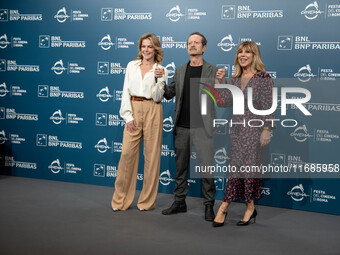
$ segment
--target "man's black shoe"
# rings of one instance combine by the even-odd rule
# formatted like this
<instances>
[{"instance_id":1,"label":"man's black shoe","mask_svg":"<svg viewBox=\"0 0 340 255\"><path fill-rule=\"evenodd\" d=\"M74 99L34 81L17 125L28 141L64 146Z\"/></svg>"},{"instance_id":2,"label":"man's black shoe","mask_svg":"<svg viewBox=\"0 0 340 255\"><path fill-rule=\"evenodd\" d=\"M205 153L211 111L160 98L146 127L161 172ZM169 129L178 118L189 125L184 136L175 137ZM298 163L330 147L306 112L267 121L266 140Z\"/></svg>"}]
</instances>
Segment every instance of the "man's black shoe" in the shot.
<instances>
[{"instance_id":1,"label":"man's black shoe","mask_svg":"<svg viewBox=\"0 0 340 255\"><path fill-rule=\"evenodd\" d=\"M208 221L213 221L215 217L214 211L213 209L213 205L206 205L205 208L205 220Z\"/></svg>"},{"instance_id":2,"label":"man's black shoe","mask_svg":"<svg viewBox=\"0 0 340 255\"><path fill-rule=\"evenodd\" d=\"M163 215L167 215L179 213L187 212L187 207L185 201L174 201L170 208L163 210L162 213Z\"/></svg>"}]
</instances>

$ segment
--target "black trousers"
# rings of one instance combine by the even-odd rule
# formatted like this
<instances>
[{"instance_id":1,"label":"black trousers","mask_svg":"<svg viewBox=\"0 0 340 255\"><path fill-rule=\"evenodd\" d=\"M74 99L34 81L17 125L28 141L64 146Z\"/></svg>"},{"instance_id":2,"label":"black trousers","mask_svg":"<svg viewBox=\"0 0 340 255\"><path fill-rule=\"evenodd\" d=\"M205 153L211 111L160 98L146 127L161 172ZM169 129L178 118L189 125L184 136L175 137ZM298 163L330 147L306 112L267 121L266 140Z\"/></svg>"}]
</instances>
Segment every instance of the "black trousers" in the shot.
<instances>
[{"instance_id":1,"label":"black trousers","mask_svg":"<svg viewBox=\"0 0 340 255\"><path fill-rule=\"evenodd\" d=\"M176 130L175 142L176 164L176 178L175 176L176 186L174 190L175 201L181 201L185 200L188 187L188 171L191 153L192 146L195 146L196 151L199 163L202 166L208 166L212 165L214 155L213 142L213 138L207 135L204 128L187 128L177 127ZM214 178L213 174L206 173L202 173L202 192L204 201L204 205L214 204L214 196L216 192L216 188L214 182Z\"/></svg>"}]
</instances>

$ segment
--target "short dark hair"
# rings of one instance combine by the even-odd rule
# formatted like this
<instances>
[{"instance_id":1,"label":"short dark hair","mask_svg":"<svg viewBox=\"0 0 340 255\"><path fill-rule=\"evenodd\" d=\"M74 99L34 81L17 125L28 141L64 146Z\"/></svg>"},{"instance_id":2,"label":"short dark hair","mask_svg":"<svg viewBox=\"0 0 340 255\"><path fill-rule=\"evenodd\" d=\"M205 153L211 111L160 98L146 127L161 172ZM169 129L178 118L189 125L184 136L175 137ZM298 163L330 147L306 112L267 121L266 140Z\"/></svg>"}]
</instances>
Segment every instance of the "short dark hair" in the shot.
<instances>
[{"instance_id":1,"label":"short dark hair","mask_svg":"<svg viewBox=\"0 0 340 255\"><path fill-rule=\"evenodd\" d=\"M203 46L207 45L207 41L206 37L202 34L198 32L194 32L190 34L188 38L188 40L190 36L194 35L198 35L202 37L202 46L205 47Z\"/></svg>"}]
</instances>

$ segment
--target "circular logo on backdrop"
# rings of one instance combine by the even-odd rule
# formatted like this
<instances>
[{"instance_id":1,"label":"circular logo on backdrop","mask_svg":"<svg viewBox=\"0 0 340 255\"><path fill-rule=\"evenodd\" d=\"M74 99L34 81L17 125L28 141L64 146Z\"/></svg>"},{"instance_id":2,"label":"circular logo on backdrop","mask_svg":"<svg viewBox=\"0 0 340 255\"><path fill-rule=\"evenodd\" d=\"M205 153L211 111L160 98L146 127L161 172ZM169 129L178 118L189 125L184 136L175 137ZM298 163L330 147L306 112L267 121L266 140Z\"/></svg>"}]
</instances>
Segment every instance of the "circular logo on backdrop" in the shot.
<instances>
[{"instance_id":1,"label":"circular logo on backdrop","mask_svg":"<svg viewBox=\"0 0 340 255\"><path fill-rule=\"evenodd\" d=\"M60 108L58 111L54 112L52 116L49 118L52 120L54 124L58 125L64 120L66 119L62 117L62 114Z\"/></svg>"},{"instance_id":2,"label":"circular logo on backdrop","mask_svg":"<svg viewBox=\"0 0 340 255\"><path fill-rule=\"evenodd\" d=\"M304 190L303 186L304 185L300 184L295 186L288 192L287 191L287 195L291 196L291 198L295 201L302 201L304 198L310 196L308 195L304 192Z\"/></svg>"},{"instance_id":3,"label":"circular logo on backdrop","mask_svg":"<svg viewBox=\"0 0 340 255\"><path fill-rule=\"evenodd\" d=\"M58 159L54 160L48 167L54 174L57 174L63 169L60 164L60 160Z\"/></svg>"},{"instance_id":4,"label":"circular logo on backdrop","mask_svg":"<svg viewBox=\"0 0 340 255\"><path fill-rule=\"evenodd\" d=\"M0 85L0 97L2 97L6 96L9 91L7 89L5 82L1 84Z\"/></svg>"},{"instance_id":5,"label":"circular logo on backdrop","mask_svg":"<svg viewBox=\"0 0 340 255\"><path fill-rule=\"evenodd\" d=\"M168 170L164 171L160 174L160 175L159 179L161 184L165 186L169 185L170 183L173 179L171 178L170 171Z\"/></svg>"},{"instance_id":6,"label":"circular logo on backdrop","mask_svg":"<svg viewBox=\"0 0 340 255\"><path fill-rule=\"evenodd\" d=\"M163 130L166 132L171 132L174 126L173 120L171 116L167 117L169 118L164 119L163 124Z\"/></svg>"},{"instance_id":7,"label":"circular logo on backdrop","mask_svg":"<svg viewBox=\"0 0 340 255\"><path fill-rule=\"evenodd\" d=\"M112 97L114 96L110 95L110 93L108 87L106 86L105 88L101 89L97 95L97 96L102 102L106 102Z\"/></svg>"},{"instance_id":8,"label":"circular logo on backdrop","mask_svg":"<svg viewBox=\"0 0 340 255\"><path fill-rule=\"evenodd\" d=\"M4 144L5 143L7 139L5 133L5 131L3 130L1 131L0 132L0 144Z\"/></svg>"},{"instance_id":9,"label":"circular logo on backdrop","mask_svg":"<svg viewBox=\"0 0 340 255\"><path fill-rule=\"evenodd\" d=\"M52 70L56 73L55 74L59 75L63 73L65 69L66 70L68 69L63 66L63 62L64 61L60 60L58 61L57 61L51 69Z\"/></svg>"},{"instance_id":10,"label":"circular logo on backdrop","mask_svg":"<svg viewBox=\"0 0 340 255\"><path fill-rule=\"evenodd\" d=\"M234 42L233 44L233 39L230 33L229 35L228 35L223 38L222 38L221 42L217 45L219 48L220 46L223 51L228 51L232 50L233 47L237 46Z\"/></svg>"},{"instance_id":11,"label":"circular logo on backdrop","mask_svg":"<svg viewBox=\"0 0 340 255\"><path fill-rule=\"evenodd\" d=\"M109 34L105 36L104 36L98 44L103 50L109 50L111 47L112 45L113 47L114 43L112 43L110 35Z\"/></svg>"},{"instance_id":12,"label":"circular logo on backdrop","mask_svg":"<svg viewBox=\"0 0 340 255\"><path fill-rule=\"evenodd\" d=\"M172 22L176 22L183 16L185 15L180 12L180 8L179 5L176 5L176 6L172 8L169 12L169 13L166 14L166 17L170 19Z\"/></svg>"},{"instance_id":13,"label":"circular logo on backdrop","mask_svg":"<svg viewBox=\"0 0 340 255\"><path fill-rule=\"evenodd\" d=\"M293 132L289 135L295 138L294 139L298 142L304 142L310 137L312 137L313 136L309 134L307 129L306 125L302 125L304 126L297 127L294 131L295 132Z\"/></svg>"},{"instance_id":14,"label":"circular logo on backdrop","mask_svg":"<svg viewBox=\"0 0 340 255\"><path fill-rule=\"evenodd\" d=\"M320 11L319 8L317 1L314 1L314 2L306 6L304 10L300 12L302 13L301 14L305 16L307 19L312 20L318 17L319 14L323 13L323 11Z\"/></svg>"},{"instance_id":15,"label":"circular logo on backdrop","mask_svg":"<svg viewBox=\"0 0 340 255\"><path fill-rule=\"evenodd\" d=\"M9 41L8 43L7 35L5 34L1 36L0 39L0 47L1 49L5 49L10 43Z\"/></svg>"},{"instance_id":16,"label":"circular logo on backdrop","mask_svg":"<svg viewBox=\"0 0 340 255\"><path fill-rule=\"evenodd\" d=\"M70 16L68 16L66 12L66 8L64 7L61 9L60 9L54 17L55 18L59 21L58 22L62 23L66 21Z\"/></svg>"},{"instance_id":17,"label":"circular logo on backdrop","mask_svg":"<svg viewBox=\"0 0 340 255\"><path fill-rule=\"evenodd\" d=\"M168 78L173 78L175 72L176 66L175 68L175 64L176 63L172 62L166 66L165 69L167 69L168 73Z\"/></svg>"},{"instance_id":18,"label":"circular logo on backdrop","mask_svg":"<svg viewBox=\"0 0 340 255\"><path fill-rule=\"evenodd\" d=\"M226 149L224 147L216 151L214 158L216 162L216 163L221 164L225 164L227 160L228 159L229 159L227 155Z\"/></svg>"},{"instance_id":19,"label":"circular logo on backdrop","mask_svg":"<svg viewBox=\"0 0 340 255\"><path fill-rule=\"evenodd\" d=\"M112 147L110 147L108 146L106 138L102 138L104 139L99 140L97 144L96 143L95 148L99 151L97 152L103 153L108 152L106 151Z\"/></svg>"},{"instance_id":20,"label":"circular logo on backdrop","mask_svg":"<svg viewBox=\"0 0 340 255\"><path fill-rule=\"evenodd\" d=\"M307 64L307 65L300 68L297 73L294 74L295 79L296 78L298 78L299 81L303 82L307 82L312 78L318 76L313 74L311 68L309 64Z\"/></svg>"}]
</instances>

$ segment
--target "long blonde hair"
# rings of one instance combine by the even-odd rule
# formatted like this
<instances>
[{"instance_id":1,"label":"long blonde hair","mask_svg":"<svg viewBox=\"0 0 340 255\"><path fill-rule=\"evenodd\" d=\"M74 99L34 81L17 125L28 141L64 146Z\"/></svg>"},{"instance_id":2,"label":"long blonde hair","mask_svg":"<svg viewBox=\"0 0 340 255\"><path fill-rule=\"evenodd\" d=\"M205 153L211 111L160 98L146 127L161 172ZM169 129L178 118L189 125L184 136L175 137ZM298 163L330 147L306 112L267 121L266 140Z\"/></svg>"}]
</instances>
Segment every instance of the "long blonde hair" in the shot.
<instances>
[{"instance_id":1,"label":"long blonde hair","mask_svg":"<svg viewBox=\"0 0 340 255\"><path fill-rule=\"evenodd\" d=\"M145 33L139 38L138 45L139 52L137 57L136 60L142 60L143 58L141 50L143 40L145 39L149 39L155 50L155 52L154 61L160 65L163 59L163 51L161 47L161 44L158 38L155 34L151 33Z\"/></svg>"},{"instance_id":2,"label":"long blonde hair","mask_svg":"<svg viewBox=\"0 0 340 255\"><path fill-rule=\"evenodd\" d=\"M232 74L232 78L240 77L242 74L243 70L238 61L238 53L243 49L249 50L253 55L253 57L252 68L256 70L258 72L265 72L265 66L262 61L260 51L258 46L255 42L251 41L246 41L241 43L238 47L236 51L236 57L235 55L234 65L236 69L233 75Z\"/></svg>"}]
</instances>

